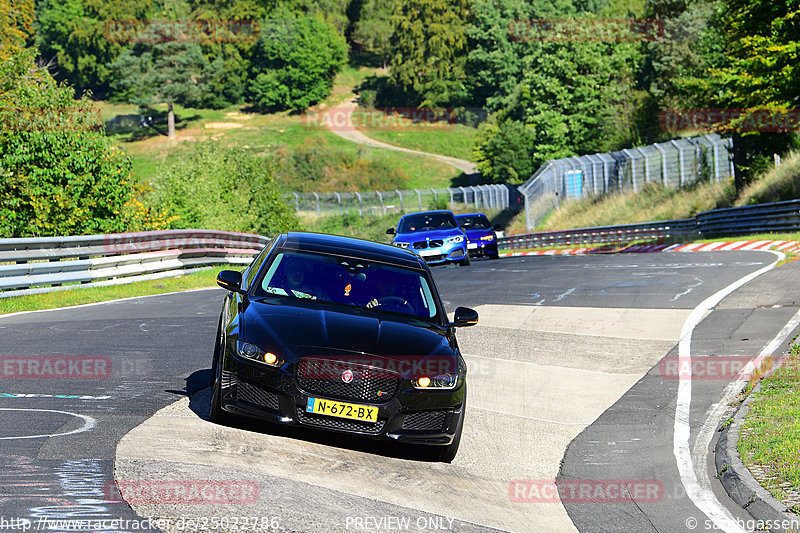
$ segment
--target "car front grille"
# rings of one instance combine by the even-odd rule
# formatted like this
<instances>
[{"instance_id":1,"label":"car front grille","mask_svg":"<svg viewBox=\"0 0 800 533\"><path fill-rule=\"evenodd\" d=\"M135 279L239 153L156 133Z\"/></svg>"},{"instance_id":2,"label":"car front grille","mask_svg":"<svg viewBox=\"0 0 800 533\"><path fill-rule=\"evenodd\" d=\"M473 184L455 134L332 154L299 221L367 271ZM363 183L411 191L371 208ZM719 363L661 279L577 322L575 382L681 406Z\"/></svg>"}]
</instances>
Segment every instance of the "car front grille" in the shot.
<instances>
[{"instance_id":1,"label":"car front grille","mask_svg":"<svg viewBox=\"0 0 800 533\"><path fill-rule=\"evenodd\" d=\"M385 403L391 400L397 389L398 382L401 377L398 373L377 367L341 361L306 357L301 359L296 367L296 377L298 385L304 392L313 395L320 395L331 399L352 400L373 403ZM343 379L344 372L349 370L352 374L352 381L346 383Z\"/></svg>"},{"instance_id":2,"label":"car front grille","mask_svg":"<svg viewBox=\"0 0 800 533\"><path fill-rule=\"evenodd\" d=\"M363 433L375 435L380 433L384 425L384 421L380 420L374 423L358 421L312 414L306 412L299 407L297 410L297 417L299 422L304 425L333 429L343 431Z\"/></svg>"},{"instance_id":3,"label":"car front grille","mask_svg":"<svg viewBox=\"0 0 800 533\"><path fill-rule=\"evenodd\" d=\"M276 394L246 382L240 382L237 388L237 400L248 402L255 405L275 410L279 410L279 402Z\"/></svg>"},{"instance_id":4,"label":"car front grille","mask_svg":"<svg viewBox=\"0 0 800 533\"><path fill-rule=\"evenodd\" d=\"M427 255L429 256L424 256L423 259L427 262L431 262L442 261L446 259L446 255Z\"/></svg>"},{"instance_id":5,"label":"car front grille","mask_svg":"<svg viewBox=\"0 0 800 533\"><path fill-rule=\"evenodd\" d=\"M402 429L410 430L429 431L442 431L447 412L445 411L428 411L426 412L415 412L408 415L402 426Z\"/></svg>"},{"instance_id":6,"label":"car front grille","mask_svg":"<svg viewBox=\"0 0 800 533\"><path fill-rule=\"evenodd\" d=\"M412 244L412 248L419 250L429 248L436 248L441 247L444 243L444 241L440 239L434 239L436 240L424 241L417 241Z\"/></svg>"}]
</instances>

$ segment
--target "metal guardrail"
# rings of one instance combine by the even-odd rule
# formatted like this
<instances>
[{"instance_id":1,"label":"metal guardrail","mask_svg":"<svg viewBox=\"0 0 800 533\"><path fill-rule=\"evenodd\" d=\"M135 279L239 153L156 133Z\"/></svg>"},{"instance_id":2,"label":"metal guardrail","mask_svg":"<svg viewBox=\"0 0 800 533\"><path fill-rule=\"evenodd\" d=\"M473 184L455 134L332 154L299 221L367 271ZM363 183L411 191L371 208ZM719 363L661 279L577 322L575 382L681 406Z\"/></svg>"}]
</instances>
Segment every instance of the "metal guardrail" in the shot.
<instances>
[{"instance_id":1,"label":"metal guardrail","mask_svg":"<svg viewBox=\"0 0 800 533\"><path fill-rule=\"evenodd\" d=\"M498 247L503 250L582 244L602 244L627 243L637 241L664 241L668 239L688 239L726 237L759 233L800 232L800 199L782 202L732 208L719 209L701 213L691 219L684 219L615 226L609 226L557 231L542 232L498 238Z\"/></svg>"},{"instance_id":2,"label":"metal guardrail","mask_svg":"<svg viewBox=\"0 0 800 533\"><path fill-rule=\"evenodd\" d=\"M678 237L697 237L696 223L694 219L681 220L663 221L638 224L586 228L558 231L552 231L510 236L498 239L498 245L501 250L505 250L570 245L599 244L608 244L639 241L661 240Z\"/></svg>"},{"instance_id":3,"label":"metal guardrail","mask_svg":"<svg viewBox=\"0 0 800 533\"><path fill-rule=\"evenodd\" d=\"M67 237L25 238L0 239L0 298L69 289L77 286L84 287L119 284L184 274L213 264L248 264L270 239L265 237L249 234L210 230L170 230L165 231Z\"/></svg>"},{"instance_id":4,"label":"metal guardrail","mask_svg":"<svg viewBox=\"0 0 800 533\"><path fill-rule=\"evenodd\" d=\"M0 239L0 298L81 287L119 284L183 274L213 264L247 264L270 241L266 236L210 230L172 230L168 231L64 237ZM800 231L800 199L782 202L708 211L689 219L533 233L499 238L498 243L501 250L567 245L606 244L675 239L711 238L760 233Z\"/></svg>"}]
</instances>

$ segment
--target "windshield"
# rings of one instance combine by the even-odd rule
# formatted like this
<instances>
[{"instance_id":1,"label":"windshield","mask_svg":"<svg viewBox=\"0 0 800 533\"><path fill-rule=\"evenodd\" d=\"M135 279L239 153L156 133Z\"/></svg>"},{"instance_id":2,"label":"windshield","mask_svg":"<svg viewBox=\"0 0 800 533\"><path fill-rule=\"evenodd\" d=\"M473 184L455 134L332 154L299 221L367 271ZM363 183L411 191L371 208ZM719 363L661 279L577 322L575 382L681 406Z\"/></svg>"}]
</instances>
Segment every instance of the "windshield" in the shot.
<instances>
[{"instance_id":1,"label":"windshield","mask_svg":"<svg viewBox=\"0 0 800 533\"><path fill-rule=\"evenodd\" d=\"M451 212L438 212L434 213L423 213L405 216L400 221L397 232L400 233L407 233L440 229L450 229L458 227L454 216Z\"/></svg>"},{"instance_id":2,"label":"windshield","mask_svg":"<svg viewBox=\"0 0 800 533\"><path fill-rule=\"evenodd\" d=\"M404 314L426 319L437 317L437 309L431 286L424 275L417 271L343 257L294 252L284 252L278 254L269 266L257 290L256 296L273 296L333 303L368 309L379 312L384 311Z\"/></svg>"},{"instance_id":3,"label":"windshield","mask_svg":"<svg viewBox=\"0 0 800 533\"><path fill-rule=\"evenodd\" d=\"M458 217L458 222L460 226L465 229L491 229L491 225L488 219L485 215L467 215Z\"/></svg>"}]
</instances>

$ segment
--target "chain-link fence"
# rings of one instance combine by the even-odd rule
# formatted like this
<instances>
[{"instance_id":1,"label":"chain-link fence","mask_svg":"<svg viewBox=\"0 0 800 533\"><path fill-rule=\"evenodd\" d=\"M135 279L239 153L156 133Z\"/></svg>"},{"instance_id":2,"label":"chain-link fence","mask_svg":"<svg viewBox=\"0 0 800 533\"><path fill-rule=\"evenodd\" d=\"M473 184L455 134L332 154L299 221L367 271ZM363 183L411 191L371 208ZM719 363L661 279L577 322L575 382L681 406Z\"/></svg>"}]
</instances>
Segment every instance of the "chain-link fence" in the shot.
<instances>
[{"instance_id":1,"label":"chain-link fence","mask_svg":"<svg viewBox=\"0 0 800 533\"><path fill-rule=\"evenodd\" d=\"M288 198L299 214L305 213L317 215L356 212L361 216L368 214L402 213L435 209L460 209L468 207L479 210L508 208L512 198L516 193L516 187L504 185L481 185L450 188L440 188L363 192L291 193Z\"/></svg>"},{"instance_id":2,"label":"chain-link fence","mask_svg":"<svg viewBox=\"0 0 800 533\"><path fill-rule=\"evenodd\" d=\"M701 181L717 181L731 177L734 173L731 155L732 141L714 133L705 136L676 140L612 152L573 157L549 161L518 189L524 199L527 230L533 231L536 224L562 201L609 193L638 192L641 187L650 183L660 183L667 187L678 188Z\"/></svg>"}]
</instances>

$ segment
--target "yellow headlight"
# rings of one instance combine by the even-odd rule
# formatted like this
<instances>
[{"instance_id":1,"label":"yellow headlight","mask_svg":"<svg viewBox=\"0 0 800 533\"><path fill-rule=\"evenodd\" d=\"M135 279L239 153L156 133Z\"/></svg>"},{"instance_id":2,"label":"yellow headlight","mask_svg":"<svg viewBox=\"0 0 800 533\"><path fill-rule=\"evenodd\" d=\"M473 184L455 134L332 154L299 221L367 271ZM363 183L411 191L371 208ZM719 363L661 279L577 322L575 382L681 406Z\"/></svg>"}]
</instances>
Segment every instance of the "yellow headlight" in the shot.
<instances>
[{"instance_id":1,"label":"yellow headlight","mask_svg":"<svg viewBox=\"0 0 800 533\"><path fill-rule=\"evenodd\" d=\"M431 382L431 379L427 377L422 377L417 380L417 385L422 388L425 388L429 386Z\"/></svg>"},{"instance_id":2,"label":"yellow headlight","mask_svg":"<svg viewBox=\"0 0 800 533\"><path fill-rule=\"evenodd\" d=\"M268 364L274 365L278 360L278 357L274 354L270 352L268 352L264 354L264 361Z\"/></svg>"}]
</instances>

